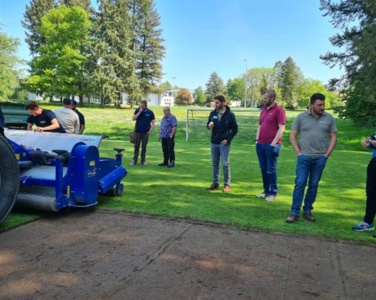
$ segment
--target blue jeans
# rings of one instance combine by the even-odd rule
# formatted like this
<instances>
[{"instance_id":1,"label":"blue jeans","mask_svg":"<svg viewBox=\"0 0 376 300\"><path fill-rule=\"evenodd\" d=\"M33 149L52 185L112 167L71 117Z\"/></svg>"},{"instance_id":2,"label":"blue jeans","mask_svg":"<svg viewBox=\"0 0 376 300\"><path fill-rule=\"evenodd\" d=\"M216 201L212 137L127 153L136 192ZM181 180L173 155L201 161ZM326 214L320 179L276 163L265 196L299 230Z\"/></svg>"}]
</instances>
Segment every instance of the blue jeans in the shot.
<instances>
[{"instance_id":1,"label":"blue jeans","mask_svg":"<svg viewBox=\"0 0 376 300\"><path fill-rule=\"evenodd\" d=\"M225 187L226 185L230 186L231 176L230 166L229 159L230 148L230 144L213 144L212 142L211 147L212 166L213 172L213 182L215 185L219 185L220 176L219 171L219 162L221 158L224 175L224 183Z\"/></svg>"},{"instance_id":2,"label":"blue jeans","mask_svg":"<svg viewBox=\"0 0 376 300\"><path fill-rule=\"evenodd\" d=\"M279 154L281 150L281 145L277 143L275 147L271 146L270 143L265 144L261 144L257 143L256 146L256 151L258 156L259 164L261 170L263 183L263 189L264 189L263 193L267 195L276 196L278 191L277 182L277 163Z\"/></svg>"},{"instance_id":3,"label":"blue jeans","mask_svg":"<svg viewBox=\"0 0 376 300\"><path fill-rule=\"evenodd\" d=\"M296 175L291 212L292 214L299 215L300 209L303 201L304 193L308 180L308 187L304 200L303 212L311 212L313 209L313 203L315 202L317 193L318 185L325 167L327 159L325 156L321 156L313 158L304 155L300 155L297 159L296 170Z\"/></svg>"}]
</instances>

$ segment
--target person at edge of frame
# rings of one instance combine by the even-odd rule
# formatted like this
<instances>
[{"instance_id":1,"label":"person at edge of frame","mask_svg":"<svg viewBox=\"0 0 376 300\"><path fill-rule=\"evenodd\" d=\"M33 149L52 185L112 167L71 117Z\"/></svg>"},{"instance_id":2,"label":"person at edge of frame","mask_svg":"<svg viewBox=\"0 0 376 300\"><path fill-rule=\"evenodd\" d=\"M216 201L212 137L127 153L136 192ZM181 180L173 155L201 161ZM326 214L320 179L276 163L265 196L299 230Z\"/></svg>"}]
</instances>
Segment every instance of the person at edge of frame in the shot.
<instances>
[{"instance_id":1,"label":"person at edge of frame","mask_svg":"<svg viewBox=\"0 0 376 300\"><path fill-rule=\"evenodd\" d=\"M374 220L376 213L376 133L367 139L361 141L361 146L372 149L372 156L370 161L367 167L366 190L366 202L365 215L362 222L357 225L352 227L353 230L358 231L369 231L374 230ZM376 238L376 233L372 236Z\"/></svg>"}]
</instances>

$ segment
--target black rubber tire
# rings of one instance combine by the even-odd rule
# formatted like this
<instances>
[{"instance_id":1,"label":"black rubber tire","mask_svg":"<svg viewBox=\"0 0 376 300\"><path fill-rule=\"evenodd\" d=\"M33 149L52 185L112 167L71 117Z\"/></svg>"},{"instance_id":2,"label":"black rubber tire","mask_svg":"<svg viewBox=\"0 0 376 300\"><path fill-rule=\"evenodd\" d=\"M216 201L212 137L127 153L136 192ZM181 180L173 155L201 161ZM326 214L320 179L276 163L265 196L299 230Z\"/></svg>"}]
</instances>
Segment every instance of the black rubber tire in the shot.
<instances>
[{"instance_id":1,"label":"black rubber tire","mask_svg":"<svg viewBox=\"0 0 376 300\"><path fill-rule=\"evenodd\" d=\"M19 169L17 161L12 147L4 137L0 133L0 224L4 221L12 209L16 199L19 187Z\"/></svg>"}]
</instances>

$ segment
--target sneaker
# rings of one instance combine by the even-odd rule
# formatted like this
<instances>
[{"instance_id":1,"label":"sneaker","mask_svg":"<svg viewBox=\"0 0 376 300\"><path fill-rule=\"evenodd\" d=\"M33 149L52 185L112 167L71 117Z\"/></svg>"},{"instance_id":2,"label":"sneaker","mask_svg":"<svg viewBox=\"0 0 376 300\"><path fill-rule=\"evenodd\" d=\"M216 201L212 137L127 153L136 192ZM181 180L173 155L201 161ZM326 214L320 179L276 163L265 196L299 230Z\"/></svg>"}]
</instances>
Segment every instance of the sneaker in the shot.
<instances>
[{"instance_id":1,"label":"sneaker","mask_svg":"<svg viewBox=\"0 0 376 300\"><path fill-rule=\"evenodd\" d=\"M168 164L166 163L162 163L158 164L158 166L168 166Z\"/></svg>"},{"instance_id":2,"label":"sneaker","mask_svg":"<svg viewBox=\"0 0 376 300\"><path fill-rule=\"evenodd\" d=\"M129 164L132 165L136 165L138 163L135 161L133 161Z\"/></svg>"},{"instance_id":3,"label":"sneaker","mask_svg":"<svg viewBox=\"0 0 376 300\"><path fill-rule=\"evenodd\" d=\"M369 224L363 221L357 225L352 227L353 230L356 231L369 231L374 230L374 226L373 224Z\"/></svg>"},{"instance_id":4,"label":"sneaker","mask_svg":"<svg viewBox=\"0 0 376 300\"><path fill-rule=\"evenodd\" d=\"M174 163L170 163L167 167L168 168L173 168L174 167Z\"/></svg>"},{"instance_id":5,"label":"sneaker","mask_svg":"<svg viewBox=\"0 0 376 300\"><path fill-rule=\"evenodd\" d=\"M256 197L259 198L265 198L268 196L264 193L260 193L262 194L257 194Z\"/></svg>"},{"instance_id":6,"label":"sneaker","mask_svg":"<svg viewBox=\"0 0 376 300\"><path fill-rule=\"evenodd\" d=\"M230 191L230 186L229 185L225 185L222 191L225 193L231 192Z\"/></svg>"},{"instance_id":7,"label":"sneaker","mask_svg":"<svg viewBox=\"0 0 376 300\"><path fill-rule=\"evenodd\" d=\"M215 190L219 188L219 185L217 184L213 184L215 183L211 184L208 188L207 186L206 190Z\"/></svg>"},{"instance_id":8,"label":"sneaker","mask_svg":"<svg viewBox=\"0 0 376 300\"><path fill-rule=\"evenodd\" d=\"M271 202L275 200L276 198L276 196L270 195L266 197L265 196L265 200L269 202Z\"/></svg>"},{"instance_id":9,"label":"sneaker","mask_svg":"<svg viewBox=\"0 0 376 300\"><path fill-rule=\"evenodd\" d=\"M143 165L147 165L148 163L145 161L141 161L142 166Z\"/></svg>"}]
</instances>

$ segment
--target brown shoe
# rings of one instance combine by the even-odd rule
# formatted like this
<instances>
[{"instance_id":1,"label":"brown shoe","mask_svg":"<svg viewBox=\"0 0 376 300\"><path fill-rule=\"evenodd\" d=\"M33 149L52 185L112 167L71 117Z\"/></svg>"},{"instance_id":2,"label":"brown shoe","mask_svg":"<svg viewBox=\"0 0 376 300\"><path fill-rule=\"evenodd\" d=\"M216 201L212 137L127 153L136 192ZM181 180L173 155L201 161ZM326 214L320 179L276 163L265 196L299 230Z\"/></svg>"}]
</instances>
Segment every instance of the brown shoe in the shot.
<instances>
[{"instance_id":1,"label":"brown shoe","mask_svg":"<svg viewBox=\"0 0 376 300\"><path fill-rule=\"evenodd\" d=\"M294 223L294 222L299 220L299 216L294 214L290 214L290 215L286 220L287 223Z\"/></svg>"},{"instance_id":2,"label":"brown shoe","mask_svg":"<svg viewBox=\"0 0 376 300\"><path fill-rule=\"evenodd\" d=\"M312 215L310 212L305 212L304 214L303 212L303 216L307 221L311 222L315 222L316 220Z\"/></svg>"},{"instance_id":3,"label":"brown shoe","mask_svg":"<svg viewBox=\"0 0 376 300\"><path fill-rule=\"evenodd\" d=\"M230 191L230 186L226 185L226 187L225 185L222 191L225 193L231 192Z\"/></svg>"},{"instance_id":4,"label":"brown shoe","mask_svg":"<svg viewBox=\"0 0 376 300\"><path fill-rule=\"evenodd\" d=\"M211 184L208 188L207 186L206 190L215 190L219 188L219 185L217 184L213 184L215 183Z\"/></svg>"}]
</instances>

